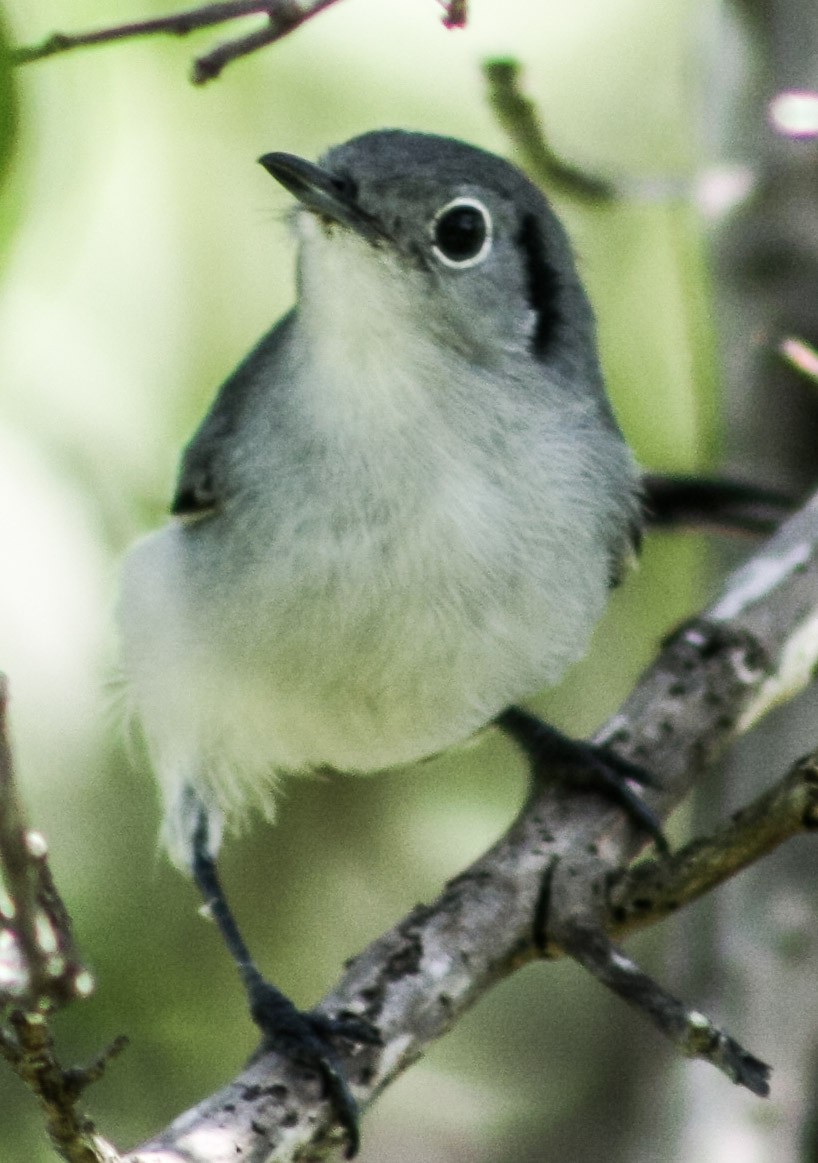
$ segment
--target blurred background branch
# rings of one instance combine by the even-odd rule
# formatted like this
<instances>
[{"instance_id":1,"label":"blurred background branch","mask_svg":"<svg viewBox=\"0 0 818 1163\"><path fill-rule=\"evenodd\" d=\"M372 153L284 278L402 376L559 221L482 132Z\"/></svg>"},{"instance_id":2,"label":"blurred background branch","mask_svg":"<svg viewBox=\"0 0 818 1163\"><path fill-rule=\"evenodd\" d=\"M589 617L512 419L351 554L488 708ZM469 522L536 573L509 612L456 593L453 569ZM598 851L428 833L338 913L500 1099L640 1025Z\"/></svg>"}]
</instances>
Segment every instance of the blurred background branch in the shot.
<instances>
[{"instance_id":1,"label":"blurred background branch","mask_svg":"<svg viewBox=\"0 0 818 1163\"><path fill-rule=\"evenodd\" d=\"M708 211L713 280L713 313L723 374L724 458L729 471L742 471L752 464L759 480L795 493L813 487L818 471L818 398L807 355L818 340L818 204L815 197L818 163L814 132L815 93L818 88L818 8L805 0L735 0L715 7L702 40L703 85L698 127L704 152L723 172L744 173L745 192L715 214ZM700 990L726 1019L742 1018L754 1044L770 1045L773 1058L785 1057L776 1077L778 1100L774 1118L759 1123L752 1111L731 1092L719 1099L687 1077L680 1098L687 1113L684 1129L668 1163L685 1163L718 1142L749 1143L760 1160L782 1163L818 1157L818 1021L807 985L818 954L818 865L795 845L784 847L770 869L756 866L703 906L695 926L681 919L678 958L689 987ZM800 700L780 709L729 757L719 780L700 786L694 811L698 824L766 786L772 766L813 746L818 700L814 687ZM812 108L813 133L794 131L794 105L806 129ZM776 981L776 997L760 999L769 981ZM797 339L799 347L781 350L788 337Z\"/></svg>"},{"instance_id":2,"label":"blurred background branch","mask_svg":"<svg viewBox=\"0 0 818 1163\"><path fill-rule=\"evenodd\" d=\"M69 34L59 32L51 34L38 44L13 50L12 61L17 64L26 64L74 49L157 34L183 36L200 29L253 15L265 15L265 26L245 36L223 43L194 61L191 78L198 84L217 77L227 64L278 40L290 33L306 21L333 4L337 0L310 0L303 4L287 0L226 0L166 16L116 25L84 33Z\"/></svg>"},{"instance_id":3,"label":"blurred background branch","mask_svg":"<svg viewBox=\"0 0 818 1163\"><path fill-rule=\"evenodd\" d=\"M591 175L577 167L567 164L555 151L547 139L535 104L524 92L521 84L522 68L519 62L511 59L493 59L484 63L483 70L487 82L489 103L518 155L518 162L534 182L547 189L553 189L563 195L602 204L618 196L613 182Z\"/></svg>"},{"instance_id":4,"label":"blurred background branch","mask_svg":"<svg viewBox=\"0 0 818 1163\"><path fill-rule=\"evenodd\" d=\"M6 678L0 674L0 866L5 895L0 901L0 939L9 959L2 962L3 971L0 977L0 1006L6 1006L13 1001L21 1001L32 1011L62 1004L67 1000L88 992L93 982L81 963L75 946L70 918L55 885L48 862L47 845L43 835L28 828L16 788L7 729L8 688Z\"/></svg>"},{"instance_id":5,"label":"blurred background branch","mask_svg":"<svg viewBox=\"0 0 818 1163\"><path fill-rule=\"evenodd\" d=\"M12 50L11 57L14 64L25 64L75 49L158 34L184 36L194 31L253 15L262 15L267 19L265 25L241 37L222 43L194 60L191 77L195 84L202 84L219 76L226 65L279 40L336 2L332 0L225 0L165 16L120 24L83 33L52 33L38 43ZM443 3L444 10L443 25L448 28L462 28L467 22L467 0L449 0Z\"/></svg>"}]
</instances>

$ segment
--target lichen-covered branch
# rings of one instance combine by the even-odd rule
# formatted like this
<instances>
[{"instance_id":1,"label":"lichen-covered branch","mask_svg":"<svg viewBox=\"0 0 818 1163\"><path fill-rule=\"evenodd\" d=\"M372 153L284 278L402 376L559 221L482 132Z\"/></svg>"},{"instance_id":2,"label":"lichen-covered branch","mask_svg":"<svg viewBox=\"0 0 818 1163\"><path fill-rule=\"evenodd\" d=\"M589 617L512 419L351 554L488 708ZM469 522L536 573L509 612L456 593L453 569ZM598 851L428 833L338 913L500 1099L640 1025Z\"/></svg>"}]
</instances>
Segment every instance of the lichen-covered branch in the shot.
<instances>
[{"instance_id":1,"label":"lichen-covered branch","mask_svg":"<svg viewBox=\"0 0 818 1163\"><path fill-rule=\"evenodd\" d=\"M46 841L41 834L28 828L15 785L12 757L7 728L8 688L6 678L0 674L0 869L6 900L0 899L0 1008L16 1003L34 1010L45 1002L56 1005L90 990L92 982L77 955L69 915L54 883L48 863Z\"/></svg>"},{"instance_id":2,"label":"lichen-covered branch","mask_svg":"<svg viewBox=\"0 0 818 1163\"><path fill-rule=\"evenodd\" d=\"M91 1067L63 1069L56 1055L49 1018L55 1009L89 993L93 984L76 951L69 914L58 892L47 862L47 846L42 835L29 829L15 786L11 749L7 731L8 688L4 676L0 675L0 883L4 890L0 897L0 1053L37 1097L50 1138L58 1152L70 1163L111 1163L118 1156L98 1135L77 1104L83 1090L100 1076L109 1058L123 1049L124 1039L117 1040Z\"/></svg>"},{"instance_id":3,"label":"lichen-covered branch","mask_svg":"<svg viewBox=\"0 0 818 1163\"><path fill-rule=\"evenodd\" d=\"M621 813L604 800L565 781L537 786L505 837L445 889L434 904L418 908L351 962L320 1010L364 1016L381 1030L383 1047L349 1048L345 1059L352 1089L364 1107L495 983L545 951L552 957L568 950L603 979L616 956L598 953L600 930L616 935L663 918L794 833L818 823L814 758L795 768L779 786L712 836L675 854L621 874L643 842ZM664 818L738 735L780 698L793 696L810 678L818 658L818 495L727 581L717 602L668 641L621 709L596 737L656 773L662 785L645 793L655 811ZM240 1157L248 1163L326 1157L337 1141L319 1083L270 1053L260 1052L240 1076L127 1157L128 1163L220 1163ZM759 1092L765 1088L765 1067L703 1015L679 1002L630 963L630 985L622 973L613 986L634 1005L660 1011L659 1023L689 1052L703 1057ZM646 1007L636 995L649 981L650 996ZM599 917L582 935L579 920ZM543 883L550 887L543 907Z\"/></svg>"},{"instance_id":4,"label":"lichen-covered branch","mask_svg":"<svg viewBox=\"0 0 818 1163\"><path fill-rule=\"evenodd\" d=\"M608 926L619 935L650 925L698 899L738 872L756 862L788 839L805 832L818 830L818 755L818 750L796 762L783 778L706 837L698 838L661 860L641 861L615 879L611 887L607 904Z\"/></svg>"}]
</instances>

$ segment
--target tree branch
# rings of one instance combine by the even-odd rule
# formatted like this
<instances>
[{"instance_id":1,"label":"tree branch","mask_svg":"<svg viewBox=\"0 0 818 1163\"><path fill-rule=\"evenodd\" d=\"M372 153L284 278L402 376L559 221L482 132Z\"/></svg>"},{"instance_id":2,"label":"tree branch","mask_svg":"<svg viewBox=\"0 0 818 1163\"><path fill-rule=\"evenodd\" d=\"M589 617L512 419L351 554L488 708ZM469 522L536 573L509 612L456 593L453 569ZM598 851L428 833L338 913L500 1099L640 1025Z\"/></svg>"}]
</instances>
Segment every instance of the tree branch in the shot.
<instances>
[{"instance_id":1,"label":"tree branch","mask_svg":"<svg viewBox=\"0 0 818 1163\"><path fill-rule=\"evenodd\" d=\"M607 903L608 925L618 935L624 935L660 920L698 899L740 871L754 863L793 836L818 829L818 750L796 762L781 780L739 811L707 837L699 838L661 860L643 860L613 880Z\"/></svg>"},{"instance_id":2,"label":"tree branch","mask_svg":"<svg viewBox=\"0 0 818 1163\"><path fill-rule=\"evenodd\" d=\"M255 15L267 18L263 26L243 36L222 43L193 61L192 79L195 84L202 84L219 76L226 65L282 38L336 2L338 0L223 0L218 2L152 19L130 22L81 33L70 34L58 32L51 34L38 43L13 50L11 54L12 63L19 65L43 59L75 49L157 34L183 36L200 29ZM446 28L463 28L467 19L467 0L441 0L444 10L443 23Z\"/></svg>"},{"instance_id":3,"label":"tree branch","mask_svg":"<svg viewBox=\"0 0 818 1163\"><path fill-rule=\"evenodd\" d=\"M445 28L461 28L466 26L468 19L468 0L439 0L439 2L444 9L443 23Z\"/></svg>"},{"instance_id":4,"label":"tree branch","mask_svg":"<svg viewBox=\"0 0 818 1163\"><path fill-rule=\"evenodd\" d=\"M217 76L227 63L280 39L337 1L335 0L226 0L148 20L131 22L78 34L54 33L37 44L16 49L11 54L12 63L25 64L78 48L157 34L183 36L199 29L254 15L265 15L267 24L252 34L219 45L208 53L194 60L192 75L194 83L200 84Z\"/></svg>"},{"instance_id":5,"label":"tree branch","mask_svg":"<svg viewBox=\"0 0 818 1163\"><path fill-rule=\"evenodd\" d=\"M486 61L483 70L488 88L488 102L501 126L519 153L522 166L536 184L556 189L567 197L594 203L606 203L616 199L619 195L613 183L567 164L552 147L547 139L534 102L523 92L520 82L522 69L517 61L505 57Z\"/></svg>"},{"instance_id":6,"label":"tree branch","mask_svg":"<svg viewBox=\"0 0 818 1163\"><path fill-rule=\"evenodd\" d=\"M549 142L534 102L526 95L521 84L522 68L518 61L508 58L494 58L484 62L483 71L487 86L487 100L518 156L520 165L538 185L568 199L591 205L606 205L617 201L648 202L690 201L695 189L695 180L665 175L634 178L626 175L606 176L590 173L565 161Z\"/></svg>"},{"instance_id":7,"label":"tree branch","mask_svg":"<svg viewBox=\"0 0 818 1163\"><path fill-rule=\"evenodd\" d=\"M516 821L494 847L446 887L434 905L420 906L348 964L344 976L318 1008L329 1014L349 1013L365 1017L380 1028L384 1046L349 1049L345 1058L351 1087L365 1106L496 982L541 955L542 937L533 919L546 915L548 956L568 950L600 977L622 954L595 956L601 929L593 924L582 936L584 919L599 916L612 935L653 923L703 893L798 830L818 826L815 756L799 764L780 784L715 833L674 855L619 873L643 843L627 820L609 803L565 780L535 787ZM660 775L662 785L645 793L655 811L664 818L736 737L781 699L791 697L808 682L818 659L818 495L729 579L716 603L672 637L621 709L595 738ZM232 1083L176 1120L168 1129L127 1157L129 1163L223 1163L240 1155L247 1163L325 1157L337 1143L318 1081L262 1050ZM632 1003L650 1009L631 986L658 988L659 1008L667 1006L666 1032L675 1033L685 1052L704 1057L758 1091L765 1086L761 1065L702 1015L678 1003L622 957L631 985L608 981ZM550 893L543 909L542 886L550 881Z\"/></svg>"},{"instance_id":8,"label":"tree branch","mask_svg":"<svg viewBox=\"0 0 818 1163\"><path fill-rule=\"evenodd\" d=\"M11 750L7 733L8 690L5 677L0 674L0 866L6 897L0 906L0 1052L37 1097L50 1138L58 1152L70 1163L111 1163L117 1157L112 1148L97 1136L89 1120L76 1106L84 1088L100 1077L108 1060L123 1048L126 1040L119 1038L90 1068L63 1069L57 1059L49 1018L55 1009L90 993L94 981L81 963L75 947L69 914L56 888L47 860L47 846L41 834L28 829L15 786Z\"/></svg>"},{"instance_id":9,"label":"tree branch","mask_svg":"<svg viewBox=\"0 0 818 1163\"><path fill-rule=\"evenodd\" d=\"M4 956L0 963L0 1008L14 999L34 1009L45 1001L56 1005L89 991L93 985L90 976L81 964L75 946L70 918L54 883L47 860L47 845L42 834L28 829L24 812L16 791L11 750L7 730L8 686L4 676L0 674L0 861L7 898L0 908L0 931Z\"/></svg>"},{"instance_id":10,"label":"tree branch","mask_svg":"<svg viewBox=\"0 0 818 1163\"><path fill-rule=\"evenodd\" d=\"M609 940L659 920L704 893L799 830L818 828L818 754L802 761L778 784L706 839L696 841L675 854L620 872L643 842L616 807L566 780L538 784L507 834L468 870L448 884L434 905L419 907L350 963L342 980L320 1007L325 1013L362 1015L381 1029L384 1046L349 1048L346 1067L357 1097L365 1105L498 980L539 956L571 955L626 1000L640 1008L687 1053L704 1058L757 1093L765 1093L767 1068L726 1034L649 978ZM655 811L663 818L735 738L781 698L790 697L808 681L818 659L818 495L730 579L715 604L671 638L618 714L596 738L662 776L662 785L645 792ZM28 830L14 788L3 687L0 691L0 846L9 898L2 915L1 1005L8 1018L0 1028L0 1050L39 1096L53 1142L70 1163L110 1163L118 1156L75 1108L82 1089L96 1078L119 1043L86 1070L64 1070L58 1065L46 1019L49 1009L85 990L66 911L47 871L44 841ZM259 1052L239 1077L128 1157L131 1163L223 1163L239 1154L250 1162L325 1157L335 1142L319 1080L266 1052Z\"/></svg>"}]
</instances>

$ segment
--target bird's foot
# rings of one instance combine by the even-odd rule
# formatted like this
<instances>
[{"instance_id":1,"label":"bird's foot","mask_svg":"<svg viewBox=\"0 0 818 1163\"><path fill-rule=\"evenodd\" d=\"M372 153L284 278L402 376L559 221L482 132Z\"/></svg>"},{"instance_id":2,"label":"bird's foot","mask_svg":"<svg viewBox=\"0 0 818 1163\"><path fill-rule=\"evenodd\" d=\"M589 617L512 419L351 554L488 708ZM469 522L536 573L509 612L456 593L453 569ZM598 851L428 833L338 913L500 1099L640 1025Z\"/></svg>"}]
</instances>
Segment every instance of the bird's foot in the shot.
<instances>
[{"instance_id":1,"label":"bird's foot","mask_svg":"<svg viewBox=\"0 0 818 1163\"><path fill-rule=\"evenodd\" d=\"M332 1017L314 1011L300 1011L274 986L260 978L251 982L248 989L251 1016L261 1031L265 1048L281 1054L300 1066L316 1072L321 1078L326 1096L332 1104L347 1137L346 1158L351 1159L359 1149L359 1108L347 1082L344 1069L335 1044L338 1039L370 1045L381 1045L381 1039L376 1029L367 1021L354 1015Z\"/></svg>"},{"instance_id":2,"label":"bird's foot","mask_svg":"<svg viewBox=\"0 0 818 1163\"><path fill-rule=\"evenodd\" d=\"M660 786L655 776L643 768L621 757L606 747L568 737L530 713L517 707L511 707L496 719L498 726L518 743L530 760L532 773L535 778L552 778L561 771L614 800L640 829L648 833L660 852L668 852L668 845L657 816L632 785L643 787Z\"/></svg>"}]
</instances>

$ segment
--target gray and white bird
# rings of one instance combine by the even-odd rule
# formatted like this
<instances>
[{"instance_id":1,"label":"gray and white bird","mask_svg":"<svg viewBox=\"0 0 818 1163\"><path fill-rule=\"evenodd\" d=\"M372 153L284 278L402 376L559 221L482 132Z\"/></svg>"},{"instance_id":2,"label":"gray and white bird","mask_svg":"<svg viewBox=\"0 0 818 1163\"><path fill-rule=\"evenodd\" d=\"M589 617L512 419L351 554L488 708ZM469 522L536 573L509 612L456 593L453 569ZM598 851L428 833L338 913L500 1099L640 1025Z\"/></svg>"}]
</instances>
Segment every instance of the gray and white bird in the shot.
<instances>
[{"instance_id":1,"label":"gray and white bird","mask_svg":"<svg viewBox=\"0 0 818 1163\"><path fill-rule=\"evenodd\" d=\"M254 804L271 817L280 776L322 768L364 774L415 762L461 743L495 722L519 741L536 767L577 752L642 825L655 831L652 815L626 781L634 772L608 752L568 740L515 705L551 685L580 657L639 536L638 472L605 396L591 311L564 230L541 192L510 163L446 137L379 130L329 150L317 165L284 153L267 154L260 163L299 200L293 222L299 244L297 305L267 334L227 380L184 454L170 523L135 546L125 565L119 613L129 702L142 727L165 800L164 838L174 862L193 873L240 965L255 1017L270 1042L320 1066L355 1146L355 1108L334 1055L334 1034L368 1038L367 1030L298 1011L257 973L219 890L214 863L224 823Z\"/></svg>"}]
</instances>

